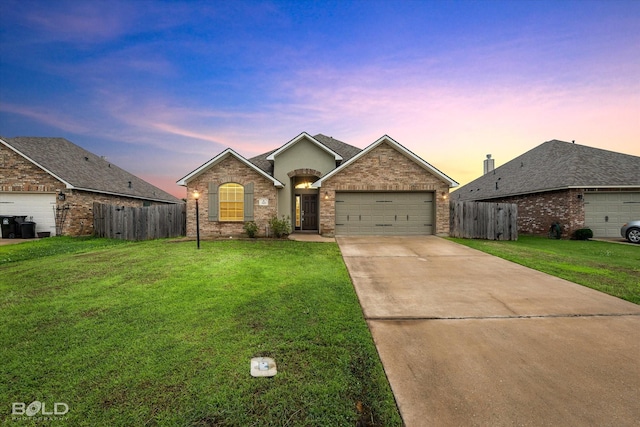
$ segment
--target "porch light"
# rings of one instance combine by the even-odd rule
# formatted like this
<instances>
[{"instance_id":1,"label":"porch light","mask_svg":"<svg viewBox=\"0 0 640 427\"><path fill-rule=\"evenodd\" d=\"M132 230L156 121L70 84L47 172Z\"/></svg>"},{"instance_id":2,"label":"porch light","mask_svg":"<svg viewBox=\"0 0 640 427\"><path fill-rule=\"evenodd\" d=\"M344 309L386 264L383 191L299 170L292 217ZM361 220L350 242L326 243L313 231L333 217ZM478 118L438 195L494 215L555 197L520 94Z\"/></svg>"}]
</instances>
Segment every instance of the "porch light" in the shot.
<instances>
[{"instance_id":1,"label":"porch light","mask_svg":"<svg viewBox=\"0 0 640 427\"><path fill-rule=\"evenodd\" d=\"M196 225L197 245L197 249L200 249L200 242L199 221L199 205L198 200L200 196L199 192L196 189L193 193L193 198L195 199L196 207Z\"/></svg>"},{"instance_id":2,"label":"porch light","mask_svg":"<svg viewBox=\"0 0 640 427\"><path fill-rule=\"evenodd\" d=\"M329 193L327 192L325 192L324 199L327 200L329 199Z\"/></svg>"}]
</instances>

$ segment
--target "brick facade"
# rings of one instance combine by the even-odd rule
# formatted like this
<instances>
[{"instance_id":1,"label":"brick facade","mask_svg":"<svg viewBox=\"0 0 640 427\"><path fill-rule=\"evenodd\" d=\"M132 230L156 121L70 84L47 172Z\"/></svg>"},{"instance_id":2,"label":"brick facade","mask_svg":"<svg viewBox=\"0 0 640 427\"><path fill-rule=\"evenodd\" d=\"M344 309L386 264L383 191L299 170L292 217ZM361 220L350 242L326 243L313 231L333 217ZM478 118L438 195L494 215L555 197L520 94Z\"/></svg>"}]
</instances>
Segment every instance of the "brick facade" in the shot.
<instances>
[{"instance_id":1,"label":"brick facade","mask_svg":"<svg viewBox=\"0 0 640 427\"><path fill-rule=\"evenodd\" d=\"M62 225L62 235L76 236L93 234L93 202L126 206L143 206L144 201L140 199L71 189L67 189L65 184L16 153L3 146L0 146L0 192L39 193L56 193L56 208L60 219L62 219L62 210L66 211ZM59 195L64 193L64 201Z\"/></svg>"},{"instance_id":2,"label":"brick facade","mask_svg":"<svg viewBox=\"0 0 640 427\"><path fill-rule=\"evenodd\" d=\"M46 172L16 153L0 144L0 191L5 192L47 192L54 193L65 189L65 184L55 178Z\"/></svg>"},{"instance_id":3,"label":"brick facade","mask_svg":"<svg viewBox=\"0 0 640 427\"><path fill-rule=\"evenodd\" d=\"M229 156L193 179L187 183L187 236L192 237L196 236L195 200L192 196L196 190L199 194L200 234L201 238L207 238L225 236L238 236L243 234L244 221L234 222L209 221L209 183L213 182L218 186L225 183L237 183L244 186L249 183L254 183L254 219L259 229L258 235L264 235L269 219L277 215L277 189L272 182L233 157ZM268 205L264 206L259 205L259 199L268 199Z\"/></svg>"},{"instance_id":4,"label":"brick facade","mask_svg":"<svg viewBox=\"0 0 640 427\"><path fill-rule=\"evenodd\" d=\"M62 234L74 236L89 235L93 234L93 202L130 207L139 207L144 206L144 201L140 199L96 193L79 190L65 190L65 201L57 200L57 209L66 209L66 217L62 229ZM151 201L149 205L162 204Z\"/></svg>"},{"instance_id":5,"label":"brick facade","mask_svg":"<svg viewBox=\"0 0 640 427\"><path fill-rule=\"evenodd\" d=\"M585 223L585 212L582 189L570 189L566 190L551 191L482 201L501 203L514 203L518 205L518 230L519 234L547 235L552 223L557 222L562 226L562 236L567 237L571 236L575 230L583 228Z\"/></svg>"},{"instance_id":6,"label":"brick facade","mask_svg":"<svg viewBox=\"0 0 640 427\"><path fill-rule=\"evenodd\" d=\"M320 232L324 235L333 235L335 231L335 195L337 191L434 191L435 209L435 234L449 234L449 184L443 181L423 168L388 144L383 143L347 167L336 175L323 182L319 195L320 207Z\"/></svg>"}]
</instances>

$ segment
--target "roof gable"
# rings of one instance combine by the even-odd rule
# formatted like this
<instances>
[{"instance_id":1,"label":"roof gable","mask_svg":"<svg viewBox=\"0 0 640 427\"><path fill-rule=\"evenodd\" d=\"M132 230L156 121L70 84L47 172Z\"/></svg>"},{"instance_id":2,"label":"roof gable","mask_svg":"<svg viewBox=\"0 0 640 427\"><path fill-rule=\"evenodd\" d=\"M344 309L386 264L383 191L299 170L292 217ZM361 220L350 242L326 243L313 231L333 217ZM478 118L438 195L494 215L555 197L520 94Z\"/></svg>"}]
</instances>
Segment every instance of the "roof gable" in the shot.
<instances>
[{"instance_id":1,"label":"roof gable","mask_svg":"<svg viewBox=\"0 0 640 427\"><path fill-rule=\"evenodd\" d=\"M327 147L332 151L339 154L342 158L342 163L359 153L361 149L328 136L322 134L318 134L312 137L317 142L319 142ZM252 163L270 175L273 175L273 162L266 159L275 152L281 148L278 148L254 157L247 159Z\"/></svg>"},{"instance_id":2,"label":"roof gable","mask_svg":"<svg viewBox=\"0 0 640 427\"><path fill-rule=\"evenodd\" d=\"M14 138L1 138L0 141L7 147L65 184L66 188L156 201L178 203L179 199L113 164L104 158L98 156L63 138L39 137L18 137Z\"/></svg>"},{"instance_id":3,"label":"roof gable","mask_svg":"<svg viewBox=\"0 0 640 427\"><path fill-rule=\"evenodd\" d=\"M480 200L571 188L640 187L640 157L615 152L557 140L550 140L536 147L475 180L455 191L452 195L452 200Z\"/></svg>"},{"instance_id":4,"label":"roof gable","mask_svg":"<svg viewBox=\"0 0 640 427\"><path fill-rule=\"evenodd\" d=\"M219 163L223 160L230 156L235 158L242 163L270 181L278 188L284 188L283 184L268 173L230 148L227 149L185 176L176 182L178 185L185 186L190 181L205 171Z\"/></svg>"},{"instance_id":5,"label":"roof gable","mask_svg":"<svg viewBox=\"0 0 640 427\"><path fill-rule=\"evenodd\" d=\"M269 154L266 158L266 160L271 161L275 161L275 157L283 153L301 141L305 139L310 141L321 149L326 152L330 155L334 157L335 161L341 161L343 160L342 156L307 133L303 132L279 148Z\"/></svg>"},{"instance_id":6,"label":"roof gable","mask_svg":"<svg viewBox=\"0 0 640 427\"><path fill-rule=\"evenodd\" d=\"M317 188L321 187L323 181L330 178L338 173L348 166L369 153L382 144L386 143L413 161L421 167L436 176L443 181L454 187L458 185L458 183L430 164L387 135L384 135L373 143L352 157L347 161L342 163L339 167L335 169L314 183L312 187Z\"/></svg>"}]
</instances>

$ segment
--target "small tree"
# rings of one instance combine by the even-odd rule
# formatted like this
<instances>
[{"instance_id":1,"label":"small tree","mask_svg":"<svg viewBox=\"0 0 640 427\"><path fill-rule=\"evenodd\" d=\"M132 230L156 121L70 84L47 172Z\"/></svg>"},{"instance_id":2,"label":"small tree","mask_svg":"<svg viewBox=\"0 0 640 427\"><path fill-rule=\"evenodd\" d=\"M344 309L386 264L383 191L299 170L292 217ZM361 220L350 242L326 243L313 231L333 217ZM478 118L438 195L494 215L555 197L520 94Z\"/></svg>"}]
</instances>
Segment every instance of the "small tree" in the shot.
<instances>
[{"instance_id":1,"label":"small tree","mask_svg":"<svg viewBox=\"0 0 640 427\"><path fill-rule=\"evenodd\" d=\"M283 215L282 219L278 219L277 217L273 217L269 220L269 224L271 231L276 238L280 238L289 235L291 231L290 219L287 215L286 219Z\"/></svg>"}]
</instances>

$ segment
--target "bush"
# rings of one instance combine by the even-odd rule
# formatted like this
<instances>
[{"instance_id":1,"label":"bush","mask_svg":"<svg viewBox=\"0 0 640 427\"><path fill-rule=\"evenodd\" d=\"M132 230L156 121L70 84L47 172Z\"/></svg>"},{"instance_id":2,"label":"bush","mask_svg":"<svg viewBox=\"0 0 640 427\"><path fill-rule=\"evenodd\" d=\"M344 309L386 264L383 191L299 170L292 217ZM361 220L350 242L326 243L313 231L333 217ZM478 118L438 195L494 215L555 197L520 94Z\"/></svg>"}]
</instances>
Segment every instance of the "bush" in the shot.
<instances>
[{"instance_id":1,"label":"bush","mask_svg":"<svg viewBox=\"0 0 640 427\"><path fill-rule=\"evenodd\" d=\"M276 217L274 217L269 220L269 224L271 231L276 238L280 238L289 235L291 231L290 221L290 217L287 216L285 219L284 215L281 220Z\"/></svg>"},{"instance_id":2,"label":"bush","mask_svg":"<svg viewBox=\"0 0 640 427\"><path fill-rule=\"evenodd\" d=\"M579 229L574 232L574 235L575 239L580 240L587 240L593 237L593 233L591 229L587 228L582 228L584 229Z\"/></svg>"},{"instance_id":3,"label":"bush","mask_svg":"<svg viewBox=\"0 0 640 427\"><path fill-rule=\"evenodd\" d=\"M258 228L257 224L253 221L249 221L244 224L243 228L244 230L250 238L255 238L257 234L258 230Z\"/></svg>"}]
</instances>

